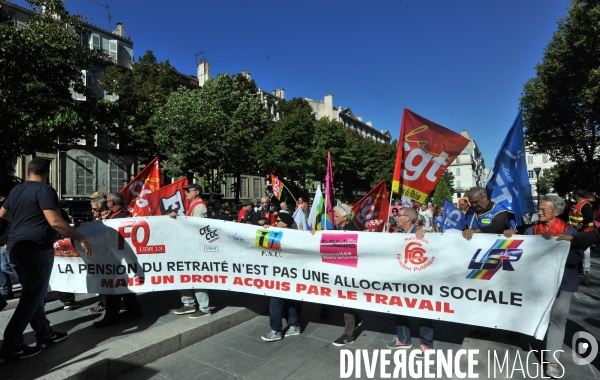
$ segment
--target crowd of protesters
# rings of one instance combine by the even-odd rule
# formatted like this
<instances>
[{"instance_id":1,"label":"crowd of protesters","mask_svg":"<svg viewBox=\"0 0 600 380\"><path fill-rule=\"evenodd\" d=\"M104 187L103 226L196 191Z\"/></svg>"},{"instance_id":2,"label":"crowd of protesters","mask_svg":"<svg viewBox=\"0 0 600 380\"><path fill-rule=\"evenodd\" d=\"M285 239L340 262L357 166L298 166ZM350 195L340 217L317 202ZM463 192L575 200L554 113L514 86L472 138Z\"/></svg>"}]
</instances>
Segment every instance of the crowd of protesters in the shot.
<instances>
[{"instance_id":1,"label":"crowd of protesters","mask_svg":"<svg viewBox=\"0 0 600 380\"><path fill-rule=\"evenodd\" d=\"M1 354L6 359L24 359L35 355L48 346L58 343L67 338L67 333L54 330L47 319L44 305L54 258L53 244L60 237L72 239L86 255L93 255L93 248L77 230L80 220L70 226L62 214L56 192L47 183L50 162L42 159L32 159L27 168L28 180L10 189L0 186L0 310L6 305L5 299L13 298L10 276L17 278L21 285L20 300L5 330ZM455 206L466 215L467 225L461 235L467 240L480 233L503 234L509 238L520 231L526 235L538 235L542 238L572 241L566 264L562 284L551 311L547 342L548 353L546 375L550 377L561 377L557 360L560 354L571 298L583 276L589 276L589 248L600 241L600 213L594 193L577 189L573 193L574 199L565 199L552 195L540 197L537 213L524 217L524 228L517 230L514 215L510 210L488 199L485 190L480 187L473 187L465 198L460 198ZM185 216L205 218L211 217L225 221L251 224L264 227L297 228L287 203L281 202L276 209L269 197L243 202L236 216L234 206L228 202L220 204L218 210L211 210L202 196L202 187L196 183L185 187L186 198L191 204ZM412 234L421 239L428 233L440 232L445 208L430 204L401 204L397 201L392 207L386 226L387 232ZM301 302L272 297L270 301L270 332L262 336L263 340L271 342L302 333L299 321ZM104 318L92 324L96 328L103 328L115 324L124 316L135 318L141 316L141 308L135 292L121 295L100 295L99 303L87 310L93 314L105 313ZM130 217L121 193L97 191L89 197L93 222ZM209 294L207 289L180 290L182 307L174 310L175 314L198 318L210 315ZM354 342L356 329L364 321L358 310L345 308L343 312L345 324L343 334L332 343L337 346L344 346ZM391 349L405 349L412 346L408 318L399 314L396 318L397 334L386 346ZM335 225L338 230L356 230L351 205L339 203L334 207ZM421 343L418 356L422 357L434 345L434 330L431 320L418 318ZM24 344L23 333L28 323L34 328L37 343L34 347ZM306 220L311 208L302 197L295 204ZM63 293L61 297L67 310L77 306L73 294ZM478 327L469 336L480 338L489 336L489 329ZM286 318L289 326L283 333L282 318ZM120 313L122 299L127 312ZM171 218L177 218L177 213L170 213Z\"/></svg>"}]
</instances>

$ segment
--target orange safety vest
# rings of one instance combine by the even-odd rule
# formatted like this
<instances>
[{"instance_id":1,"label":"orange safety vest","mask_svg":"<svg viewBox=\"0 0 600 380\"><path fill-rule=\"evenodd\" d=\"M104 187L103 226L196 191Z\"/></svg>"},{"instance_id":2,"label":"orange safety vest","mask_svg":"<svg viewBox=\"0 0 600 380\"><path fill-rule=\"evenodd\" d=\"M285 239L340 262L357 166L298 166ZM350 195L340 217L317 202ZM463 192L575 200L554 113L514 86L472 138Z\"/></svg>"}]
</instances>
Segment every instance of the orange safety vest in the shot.
<instances>
[{"instance_id":1,"label":"orange safety vest","mask_svg":"<svg viewBox=\"0 0 600 380\"><path fill-rule=\"evenodd\" d=\"M577 224L583 223L583 217L581 211L582 207L587 204L591 206L591 204L587 200L583 200L575 205L571 207L569 215L569 220L568 224L576 228ZM582 227L584 227L583 232L587 232L593 230L594 226L593 220Z\"/></svg>"}]
</instances>

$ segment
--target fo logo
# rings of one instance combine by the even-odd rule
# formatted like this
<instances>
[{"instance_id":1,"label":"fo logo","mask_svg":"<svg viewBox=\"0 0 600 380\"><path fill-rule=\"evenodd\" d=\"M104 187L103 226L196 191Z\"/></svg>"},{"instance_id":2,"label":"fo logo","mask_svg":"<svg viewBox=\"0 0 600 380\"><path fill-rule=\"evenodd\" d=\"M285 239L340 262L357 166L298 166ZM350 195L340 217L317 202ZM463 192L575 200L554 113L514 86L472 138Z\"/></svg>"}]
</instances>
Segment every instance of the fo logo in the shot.
<instances>
[{"instance_id":1,"label":"fo logo","mask_svg":"<svg viewBox=\"0 0 600 380\"><path fill-rule=\"evenodd\" d=\"M399 263L402 268L409 271L420 271L424 270L434 263L435 260L434 249L428 241L424 239L418 239L414 236L409 238L404 239L405 242L399 245L396 256Z\"/></svg>"},{"instance_id":2,"label":"fo logo","mask_svg":"<svg viewBox=\"0 0 600 380\"><path fill-rule=\"evenodd\" d=\"M575 364L580 365L585 365L591 363L596 357L598 353L598 344L595 338L589 333L584 331L580 331L575 333L572 339L572 357Z\"/></svg>"},{"instance_id":3,"label":"fo logo","mask_svg":"<svg viewBox=\"0 0 600 380\"><path fill-rule=\"evenodd\" d=\"M279 231L261 230L257 230L255 240L256 247L263 249L265 248L271 250L281 250L281 238L284 232Z\"/></svg>"}]
</instances>

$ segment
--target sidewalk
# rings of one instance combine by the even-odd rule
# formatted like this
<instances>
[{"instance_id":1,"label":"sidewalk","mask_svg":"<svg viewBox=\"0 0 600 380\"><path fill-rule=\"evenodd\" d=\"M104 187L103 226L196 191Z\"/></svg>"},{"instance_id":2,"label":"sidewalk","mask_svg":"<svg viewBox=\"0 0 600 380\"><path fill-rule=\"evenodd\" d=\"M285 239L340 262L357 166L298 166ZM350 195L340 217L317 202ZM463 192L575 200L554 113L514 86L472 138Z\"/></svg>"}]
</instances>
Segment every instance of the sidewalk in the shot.
<instances>
[{"instance_id":1,"label":"sidewalk","mask_svg":"<svg viewBox=\"0 0 600 380\"><path fill-rule=\"evenodd\" d=\"M124 375L118 380L159 379L287 379L340 379L340 349L367 349L371 358L374 350L385 349L385 343L393 339L395 331L395 322L389 314L362 312L364 323L357 331L359 335L354 344L343 347L332 346L331 342L343 333L343 319L341 310L332 306L329 318L319 319L320 305L306 304L302 306L301 320L302 334L274 342L264 342L259 337L269 331L269 321L267 316L260 316ZM497 369L495 379L542 378L539 372L540 350L544 349L543 342L521 335L517 340L510 340L504 331L493 329L489 340L479 340L465 337L473 326L434 321L434 348L444 350L479 349L479 362L474 371L482 379L488 378L488 350L492 358L495 350L501 361L507 351L510 356L509 364L501 374ZM600 378L600 357L596 358L591 364L580 366L574 363L571 354L571 338L577 331L587 331L598 339L600 334L600 252L592 252L592 274L589 287L581 285L572 300L561 360L566 372L563 380L584 380ZM420 347L418 326L411 320L413 350ZM524 376L514 364L517 352L520 356L523 368L528 368L530 374ZM467 372L466 358L460 362L461 371ZM361 366L361 378L367 378L364 361ZM377 365L373 379L383 378ZM527 353L531 350L537 350L537 354L531 354L527 364ZM506 368L510 371L514 366L517 370L507 376ZM392 372L394 367L393 360L387 371ZM355 378L355 371L351 378Z\"/></svg>"},{"instance_id":2,"label":"sidewalk","mask_svg":"<svg viewBox=\"0 0 600 380\"><path fill-rule=\"evenodd\" d=\"M179 292L174 291L141 294L139 298L143 313L143 318L131 320L124 319L117 325L102 329L92 328L92 322L102 319L104 314L92 315L85 310L98 302L98 297L90 294L77 296L77 300L83 305L80 309L67 311L59 301L53 301L46 304L48 319L57 330L70 333L68 339L54 346L49 347L33 358L0 364L0 379L75 379L80 378L111 379L167 355L249 320L266 311L266 298L240 293L221 291L210 291L211 305L215 307L211 316L191 320L188 315L174 315L172 310L181 307ZM0 330L2 334L14 310L0 311ZM29 326L24 337L27 344L34 344L36 339L33 332Z\"/></svg>"}]
</instances>

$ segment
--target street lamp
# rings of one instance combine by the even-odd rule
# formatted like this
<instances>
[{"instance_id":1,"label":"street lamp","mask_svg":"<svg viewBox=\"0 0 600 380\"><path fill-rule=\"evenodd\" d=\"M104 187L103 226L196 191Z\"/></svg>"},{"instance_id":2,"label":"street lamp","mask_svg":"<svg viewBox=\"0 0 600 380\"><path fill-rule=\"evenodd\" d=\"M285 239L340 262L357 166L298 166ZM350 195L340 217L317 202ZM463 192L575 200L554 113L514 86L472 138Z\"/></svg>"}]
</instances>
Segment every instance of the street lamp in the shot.
<instances>
[{"instance_id":1,"label":"street lamp","mask_svg":"<svg viewBox=\"0 0 600 380\"><path fill-rule=\"evenodd\" d=\"M536 175L536 183L537 201L537 205L539 208L540 204L540 199L539 180L539 175L542 169L540 167L536 167L533 169Z\"/></svg>"}]
</instances>

